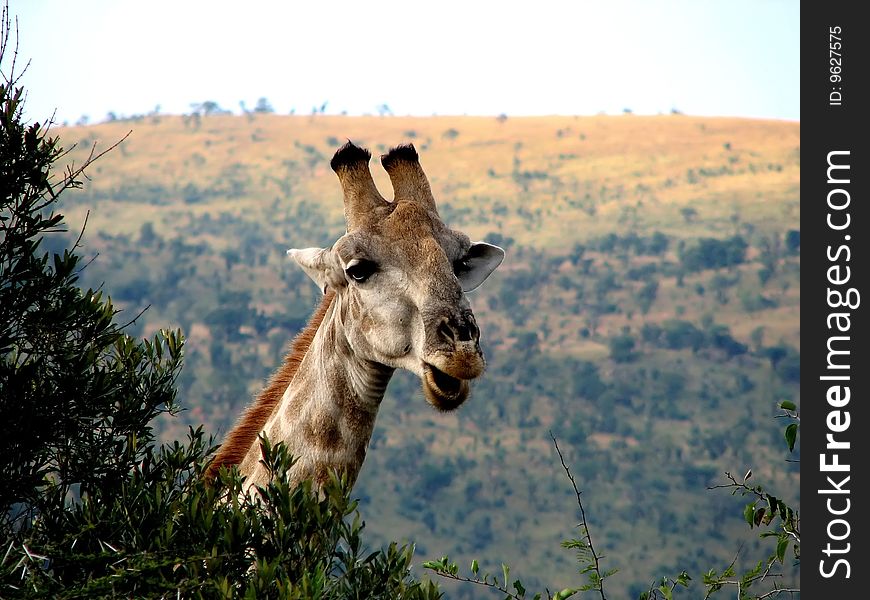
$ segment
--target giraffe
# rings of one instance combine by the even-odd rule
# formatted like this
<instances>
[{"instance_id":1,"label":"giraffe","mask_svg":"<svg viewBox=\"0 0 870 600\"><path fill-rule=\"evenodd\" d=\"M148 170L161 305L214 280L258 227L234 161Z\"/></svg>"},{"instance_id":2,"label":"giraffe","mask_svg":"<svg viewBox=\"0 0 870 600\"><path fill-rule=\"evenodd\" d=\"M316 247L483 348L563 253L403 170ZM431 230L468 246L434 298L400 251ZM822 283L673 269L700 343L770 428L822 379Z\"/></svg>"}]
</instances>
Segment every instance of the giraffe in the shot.
<instances>
[{"instance_id":1,"label":"giraffe","mask_svg":"<svg viewBox=\"0 0 870 600\"><path fill-rule=\"evenodd\" d=\"M330 164L343 190L346 231L330 248L288 249L287 254L315 281L324 295L306 327L296 337L282 365L229 432L205 474L213 479L221 466L238 464L247 490L268 483L268 472L260 460L259 434L264 432L272 443L283 441L296 460L288 476L293 484L309 478L319 490L332 470L346 473L351 486L361 469L385 389L396 369L406 369L420 377L425 401L440 411L454 411L470 396L470 381L482 375L486 362L479 344L480 333L466 293L480 286L502 262L505 250L484 242L471 242L466 234L448 228L438 215L431 189L413 144L399 145L380 157L393 187L394 199L388 202L378 191L369 168L371 153L349 141L335 153Z\"/></svg>"}]
</instances>

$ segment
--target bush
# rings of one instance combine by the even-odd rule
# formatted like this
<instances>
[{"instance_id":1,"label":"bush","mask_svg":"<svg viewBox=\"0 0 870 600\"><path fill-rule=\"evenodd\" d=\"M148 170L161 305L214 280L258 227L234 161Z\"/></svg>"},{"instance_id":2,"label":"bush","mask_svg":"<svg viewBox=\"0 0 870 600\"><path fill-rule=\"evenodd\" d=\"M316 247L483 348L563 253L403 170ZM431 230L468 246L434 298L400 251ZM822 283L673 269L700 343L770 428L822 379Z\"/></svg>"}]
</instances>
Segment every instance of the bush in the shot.
<instances>
[{"instance_id":1,"label":"bush","mask_svg":"<svg viewBox=\"0 0 870 600\"><path fill-rule=\"evenodd\" d=\"M800 230L789 230L786 234L785 239L786 250L790 254L794 255L799 253L800 247Z\"/></svg>"},{"instance_id":2,"label":"bush","mask_svg":"<svg viewBox=\"0 0 870 600\"><path fill-rule=\"evenodd\" d=\"M704 333L691 323L687 321L676 319L671 319L666 321L662 325L662 342L665 348L677 350L686 348L690 348L695 352L704 346Z\"/></svg>"},{"instance_id":3,"label":"bush","mask_svg":"<svg viewBox=\"0 0 870 600\"><path fill-rule=\"evenodd\" d=\"M691 272L735 266L744 262L748 244L742 236L736 235L724 240L713 238L703 238L693 245L684 247L680 254L680 258L682 265L686 271Z\"/></svg>"},{"instance_id":4,"label":"bush","mask_svg":"<svg viewBox=\"0 0 870 600\"><path fill-rule=\"evenodd\" d=\"M730 330L727 326L720 324L711 326L707 333L710 346L721 350L725 352L729 358L736 356L748 353L748 347L734 339L731 335Z\"/></svg>"},{"instance_id":5,"label":"bush","mask_svg":"<svg viewBox=\"0 0 870 600\"><path fill-rule=\"evenodd\" d=\"M637 354L634 350L635 346L635 338L629 334L623 334L610 338L609 343L610 355L613 360L618 363L623 363L632 361L636 358Z\"/></svg>"}]
</instances>

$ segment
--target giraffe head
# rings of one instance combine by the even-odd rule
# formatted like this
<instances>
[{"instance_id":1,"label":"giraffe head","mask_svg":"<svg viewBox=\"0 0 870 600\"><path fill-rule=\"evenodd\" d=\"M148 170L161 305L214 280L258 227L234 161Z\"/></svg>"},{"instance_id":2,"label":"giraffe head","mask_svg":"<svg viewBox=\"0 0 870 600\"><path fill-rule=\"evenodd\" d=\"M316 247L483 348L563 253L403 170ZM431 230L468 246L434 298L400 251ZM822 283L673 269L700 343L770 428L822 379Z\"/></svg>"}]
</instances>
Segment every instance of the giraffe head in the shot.
<instances>
[{"instance_id":1,"label":"giraffe head","mask_svg":"<svg viewBox=\"0 0 870 600\"><path fill-rule=\"evenodd\" d=\"M486 363L479 344L480 333L465 293L477 288L503 261L503 249L483 242L473 242L463 233L448 228L439 217L431 190L413 145L398 146L380 158L395 191L392 203L380 195L369 170L370 152L349 143L337 151L331 162L343 189L347 232L330 248L288 249L288 253L324 291L333 290L341 325L352 353L363 360L393 368L404 368L420 376L426 400L439 410L455 410L469 395L469 381L482 375Z\"/></svg>"}]
</instances>

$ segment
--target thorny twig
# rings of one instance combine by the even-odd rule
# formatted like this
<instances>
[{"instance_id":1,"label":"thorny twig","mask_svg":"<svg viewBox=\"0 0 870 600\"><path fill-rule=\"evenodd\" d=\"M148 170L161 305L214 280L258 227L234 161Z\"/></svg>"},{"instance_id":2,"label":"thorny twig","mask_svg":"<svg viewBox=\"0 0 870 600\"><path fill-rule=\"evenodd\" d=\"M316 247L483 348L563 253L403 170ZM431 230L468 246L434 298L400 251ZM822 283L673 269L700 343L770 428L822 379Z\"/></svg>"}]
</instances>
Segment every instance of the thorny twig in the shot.
<instances>
[{"instance_id":1,"label":"thorny twig","mask_svg":"<svg viewBox=\"0 0 870 600\"><path fill-rule=\"evenodd\" d=\"M550 435L561 463L571 483L575 493L581 516L581 521L580 526L582 526L584 535L593 559L595 572L598 574L598 584L597 588L601 596L602 600L606 600L606 596L603 588L604 582L600 569L600 559L594 548L589 531L586 519L585 511L581 499L581 493L578 488L576 482L565 461L555 436L551 430Z\"/></svg>"}]
</instances>

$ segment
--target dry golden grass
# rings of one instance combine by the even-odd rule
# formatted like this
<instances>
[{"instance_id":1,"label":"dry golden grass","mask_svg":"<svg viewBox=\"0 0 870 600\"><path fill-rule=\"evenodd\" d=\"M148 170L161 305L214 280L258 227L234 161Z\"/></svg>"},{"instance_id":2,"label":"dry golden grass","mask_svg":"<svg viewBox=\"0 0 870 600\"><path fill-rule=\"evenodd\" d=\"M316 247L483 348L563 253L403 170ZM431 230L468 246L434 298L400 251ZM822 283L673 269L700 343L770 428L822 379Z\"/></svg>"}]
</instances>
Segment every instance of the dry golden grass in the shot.
<instances>
[{"instance_id":1,"label":"dry golden grass","mask_svg":"<svg viewBox=\"0 0 870 600\"><path fill-rule=\"evenodd\" d=\"M169 191L168 206L122 205L93 213L91 227L131 232L142 222L170 214L170 207L198 215L225 211L236 215L265 211L276 200L289 207L303 198L316 200L335 224L341 217L340 191L327 162L336 148L347 139L369 147L376 156L402 141L416 144L438 201L490 216L496 204L524 208L535 217L533 224L512 209L502 216L491 216L488 223L471 221L465 228L478 237L496 229L522 243L546 248L560 246L633 226L683 237L733 229L732 214L763 228L799 221L799 123L790 122L683 116L621 116L509 118L504 121L483 117L368 117L259 115L251 119L238 116L204 116L198 129L177 116L58 129L63 145L79 144L69 157L79 160L95 140L103 147L133 131L126 143L95 165L90 191L107 192L132 184L157 184ZM243 196L213 195L207 204L183 205L180 192L188 183L205 190L233 170L249 183ZM273 180L285 177L287 160L295 161L304 176L293 182L290 196L284 195ZM386 197L391 197L388 179L382 169L374 165L373 176ZM695 208L699 218L687 224L680 211L685 208ZM530 174L525 190L512 174ZM319 152L319 157L303 150L307 146ZM82 218L81 207L70 218ZM445 133L459 132L453 139Z\"/></svg>"}]
</instances>

